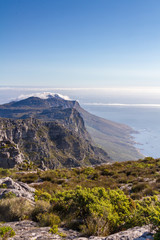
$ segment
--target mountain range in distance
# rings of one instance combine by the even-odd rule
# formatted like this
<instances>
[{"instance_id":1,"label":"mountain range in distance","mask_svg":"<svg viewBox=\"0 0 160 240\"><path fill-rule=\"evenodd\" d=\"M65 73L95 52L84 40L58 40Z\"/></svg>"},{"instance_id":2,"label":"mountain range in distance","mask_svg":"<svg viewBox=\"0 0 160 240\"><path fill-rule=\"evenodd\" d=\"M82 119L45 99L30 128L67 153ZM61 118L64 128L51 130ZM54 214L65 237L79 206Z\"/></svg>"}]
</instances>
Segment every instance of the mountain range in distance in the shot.
<instances>
[{"instance_id":1,"label":"mountain range in distance","mask_svg":"<svg viewBox=\"0 0 160 240\"><path fill-rule=\"evenodd\" d=\"M32 96L18 101L14 101L0 106L0 167L14 167L17 163L21 163L25 160L32 161L38 165L50 168L67 167L75 167L87 165L93 165L105 163L113 161L135 160L139 158L143 157L134 146L132 137L133 129L125 125L113 122L96 116L83 109L77 101L63 99L62 95L54 94L56 95L49 94L44 98Z\"/></svg>"}]
</instances>

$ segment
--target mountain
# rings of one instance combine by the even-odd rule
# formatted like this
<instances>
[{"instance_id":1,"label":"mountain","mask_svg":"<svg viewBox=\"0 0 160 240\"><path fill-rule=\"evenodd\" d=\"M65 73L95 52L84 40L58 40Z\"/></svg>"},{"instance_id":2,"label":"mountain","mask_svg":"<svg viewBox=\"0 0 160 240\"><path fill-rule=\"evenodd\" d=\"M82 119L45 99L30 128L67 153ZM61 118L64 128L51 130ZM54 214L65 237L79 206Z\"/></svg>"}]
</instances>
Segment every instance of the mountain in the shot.
<instances>
[{"instance_id":1,"label":"mountain","mask_svg":"<svg viewBox=\"0 0 160 240\"><path fill-rule=\"evenodd\" d=\"M116 123L96 116L86 111L81 107L77 101L67 100L64 99L58 95L49 95L44 99L37 97L33 96L19 101L13 102L6 104L0 105L0 117L6 118L17 119L24 119L31 118L40 119L44 121L51 121L55 120L57 121L71 131L76 129L78 134L82 134L84 127L84 125L79 132L79 127L75 128L75 117L73 122L73 116L80 114L84 121L85 126L87 131L85 129L85 138L91 141L91 138L95 141L91 143L95 145L103 148L113 160L119 161L126 160L137 159L143 157L133 145L133 140L131 134L134 132L133 129L125 125ZM88 135L87 130L89 133Z\"/></svg>"},{"instance_id":2,"label":"mountain","mask_svg":"<svg viewBox=\"0 0 160 240\"><path fill-rule=\"evenodd\" d=\"M134 139L132 136L133 133L138 133L130 127L124 124L117 123L100 117L94 115L88 112L82 108L78 105L76 105L76 109L80 112L81 115L84 120L86 128L92 138L97 145L102 147L109 155L113 160L118 161L136 160L144 157L134 146Z\"/></svg>"},{"instance_id":3,"label":"mountain","mask_svg":"<svg viewBox=\"0 0 160 240\"><path fill-rule=\"evenodd\" d=\"M0 119L0 167L7 168L11 168L18 164L22 164L24 162L29 162L31 161L35 164L41 167L46 167L51 169L65 167L75 167L89 165L93 165L105 163L111 160L108 155L105 151L97 147L92 145L92 143L89 139L89 136L85 129L83 121L80 115L75 116L75 125L72 125L72 130L66 127L62 124L58 122L54 121L44 121L36 119L30 118L22 120L23 119L14 120L3 118ZM78 133L77 128L80 128ZM82 131L79 135L79 133L82 128ZM73 117L72 119L73 123L74 121Z\"/></svg>"}]
</instances>

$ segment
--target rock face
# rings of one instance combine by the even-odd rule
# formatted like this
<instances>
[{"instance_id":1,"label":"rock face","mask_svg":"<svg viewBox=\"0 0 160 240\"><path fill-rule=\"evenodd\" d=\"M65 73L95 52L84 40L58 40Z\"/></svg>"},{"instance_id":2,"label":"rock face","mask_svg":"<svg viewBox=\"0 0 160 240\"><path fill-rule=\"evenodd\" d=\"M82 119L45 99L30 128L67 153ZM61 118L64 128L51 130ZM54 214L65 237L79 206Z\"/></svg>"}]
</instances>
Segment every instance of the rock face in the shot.
<instances>
[{"instance_id":1,"label":"rock face","mask_svg":"<svg viewBox=\"0 0 160 240\"><path fill-rule=\"evenodd\" d=\"M0 179L0 199L4 197L6 194L10 193L10 192L14 194L18 197L23 197L29 200L34 201L34 195L35 189L31 187L30 187L26 184L21 182L17 182L13 181L10 177L8 177Z\"/></svg>"},{"instance_id":2,"label":"rock face","mask_svg":"<svg viewBox=\"0 0 160 240\"><path fill-rule=\"evenodd\" d=\"M74 109L75 114L72 112L68 126L66 127L67 123L60 123L56 121L43 121L36 119L13 120L9 119L1 118L0 121L0 167L8 168L13 167L18 163L21 163L24 159L28 161L32 161L39 166L45 166L49 168L68 167L75 167L87 165L92 165L104 163L110 161L110 159L106 152L101 149L97 147L93 146L88 134L85 128L83 120L80 116L78 112Z\"/></svg>"},{"instance_id":3,"label":"rock face","mask_svg":"<svg viewBox=\"0 0 160 240\"><path fill-rule=\"evenodd\" d=\"M49 227L38 227L36 223L31 221L22 221L18 222L11 222L3 224L3 225L8 226L10 226L15 230L16 234L14 237L8 239L17 240L22 240L20 239L27 240L39 240L60 239L64 239L58 235L49 233ZM67 240L75 239L76 240L149 240L153 239L153 235L149 230L149 226L146 226L142 227L137 227L130 229L126 231L111 235L107 237L98 237L92 236L88 238L84 237L80 237L80 235L78 232L71 230L64 229L60 228L59 232L64 234L66 235L65 239Z\"/></svg>"},{"instance_id":4,"label":"rock face","mask_svg":"<svg viewBox=\"0 0 160 240\"><path fill-rule=\"evenodd\" d=\"M17 164L22 163L24 159L24 155L20 152L18 145L13 142L9 140L4 140L6 139L2 137L2 134L0 137L0 166L3 168L12 168Z\"/></svg>"},{"instance_id":5,"label":"rock face","mask_svg":"<svg viewBox=\"0 0 160 240\"><path fill-rule=\"evenodd\" d=\"M77 101L71 101L65 100L57 95L55 97L48 95L48 99L43 99L36 97L30 97L21 101L13 102L6 104L0 105L0 117L6 118L19 119L26 119L30 117L47 121L51 121L55 120L62 124L70 130L76 130L81 136L82 132L82 128L79 132L79 123L81 126L81 121L79 115L83 118L87 130L96 144L102 147L109 155L113 160L119 161L130 160L134 159L134 160L144 157L139 152L134 146L133 138L131 138L131 134L136 132L133 129L123 124L116 123L96 116L86 111L81 107ZM90 138L86 130L83 132L83 136ZM78 122L75 121L75 115L77 119Z\"/></svg>"}]
</instances>

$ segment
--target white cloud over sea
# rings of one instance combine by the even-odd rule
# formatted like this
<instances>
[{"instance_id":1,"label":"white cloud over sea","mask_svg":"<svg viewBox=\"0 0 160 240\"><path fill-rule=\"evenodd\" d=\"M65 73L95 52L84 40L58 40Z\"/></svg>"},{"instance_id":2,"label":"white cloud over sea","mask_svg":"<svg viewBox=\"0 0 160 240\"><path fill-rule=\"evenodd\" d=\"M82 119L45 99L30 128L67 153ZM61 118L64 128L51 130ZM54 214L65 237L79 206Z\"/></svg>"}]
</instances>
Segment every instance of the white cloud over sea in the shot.
<instances>
[{"instance_id":1,"label":"white cloud over sea","mask_svg":"<svg viewBox=\"0 0 160 240\"><path fill-rule=\"evenodd\" d=\"M149 108L160 108L160 104L143 104L139 103L131 104L115 103L83 103L83 105L94 106L104 106L119 107L131 107L146 108L144 107Z\"/></svg>"},{"instance_id":2,"label":"white cloud over sea","mask_svg":"<svg viewBox=\"0 0 160 240\"><path fill-rule=\"evenodd\" d=\"M160 101L160 87L117 87L95 88L71 88L39 87L30 87L16 86L18 87L12 86L0 86L0 104L15 100L20 100L32 96L36 96L42 98L46 98L47 95L52 95L59 94L59 96L67 100L72 100L70 99L78 100L81 104L85 105L97 105L110 106L133 107L159 107Z\"/></svg>"}]
</instances>

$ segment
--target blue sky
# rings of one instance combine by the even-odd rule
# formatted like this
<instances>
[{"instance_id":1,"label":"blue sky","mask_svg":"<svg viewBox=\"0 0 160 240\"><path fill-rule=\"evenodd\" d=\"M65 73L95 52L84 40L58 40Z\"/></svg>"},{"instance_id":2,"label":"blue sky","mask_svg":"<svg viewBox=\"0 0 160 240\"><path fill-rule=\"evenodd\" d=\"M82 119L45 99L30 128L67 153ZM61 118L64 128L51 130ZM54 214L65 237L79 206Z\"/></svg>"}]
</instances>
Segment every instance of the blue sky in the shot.
<instances>
[{"instance_id":1,"label":"blue sky","mask_svg":"<svg viewBox=\"0 0 160 240\"><path fill-rule=\"evenodd\" d=\"M114 87L151 86L155 87L160 85L160 0L0 0L0 85L3 86L41 86L64 87Z\"/></svg>"}]
</instances>

